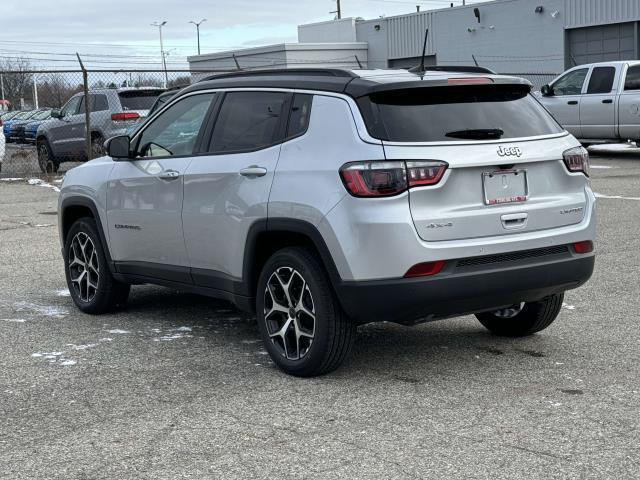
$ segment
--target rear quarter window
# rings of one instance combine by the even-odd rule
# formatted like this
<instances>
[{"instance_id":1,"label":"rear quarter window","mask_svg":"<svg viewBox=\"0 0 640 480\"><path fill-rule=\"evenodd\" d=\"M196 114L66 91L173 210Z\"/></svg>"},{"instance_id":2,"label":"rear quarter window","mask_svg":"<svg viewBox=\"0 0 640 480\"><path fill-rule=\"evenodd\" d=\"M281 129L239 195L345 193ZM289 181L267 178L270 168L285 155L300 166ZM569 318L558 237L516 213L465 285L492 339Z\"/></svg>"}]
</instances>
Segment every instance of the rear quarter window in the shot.
<instances>
[{"instance_id":1,"label":"rear quarter window","mask_svg":"<svg viewBox=\"0 0 640 480\"><path fill-rule=\"evenodd\" d=\"M370 135L377 139L400 142L431 142L512 139L562 133L563 129L530 93L529 88L523 85L473 85L418 88L387 91L373 94L357 99Z\"/></svg>"}]
</instances>

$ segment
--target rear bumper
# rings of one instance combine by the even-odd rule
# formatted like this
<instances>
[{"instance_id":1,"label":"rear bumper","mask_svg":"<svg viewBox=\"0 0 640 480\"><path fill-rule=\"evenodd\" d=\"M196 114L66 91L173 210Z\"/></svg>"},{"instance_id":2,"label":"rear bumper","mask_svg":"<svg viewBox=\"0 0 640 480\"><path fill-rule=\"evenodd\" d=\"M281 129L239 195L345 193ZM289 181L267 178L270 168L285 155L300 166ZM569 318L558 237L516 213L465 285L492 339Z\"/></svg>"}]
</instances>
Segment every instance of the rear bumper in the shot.
<instances>
[{"instance_id":1,"label":"rear bumper","mask_svg":"<svg viewBox=\"0 0 640 480\"><path fill-rule=\"evenodd\" d=\"M344 281L335 285L338 297L347 314L358 323L388 321L405 324L412 324L449 317L492 310L522 302L537 301L547 296L579 287L592 277L595 255L577 255L569 251L565 254L553 255L543 259L532 259L490 266L459 267L458 262L450 262L443 272L433 277L366 281Z\"/></svg>"}]
</instances>

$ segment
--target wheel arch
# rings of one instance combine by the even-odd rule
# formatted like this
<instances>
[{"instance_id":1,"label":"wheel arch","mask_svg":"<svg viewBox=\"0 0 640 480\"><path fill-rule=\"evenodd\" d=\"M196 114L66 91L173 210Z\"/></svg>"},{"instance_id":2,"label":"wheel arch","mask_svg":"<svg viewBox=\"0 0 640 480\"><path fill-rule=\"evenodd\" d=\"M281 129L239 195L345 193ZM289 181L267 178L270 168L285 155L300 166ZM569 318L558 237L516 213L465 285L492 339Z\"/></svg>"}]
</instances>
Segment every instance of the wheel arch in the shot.
<instances>
[{"instance_id":1,"label":"wheel arch","mask_svg":"<svg viewBox=\"0 0 640 480\"><path fill-rule=\"evenodd\" d=\"M304 246L312 249L317 253L335 291L336 286L340 279L339 273L324 239L317 228L312 224L303 220L280 218L270 218L266 220L257 221L250 227L245 245L245 249L243 265L243 285L246 290L244 294L251 297L255 296L259 277L263 266L271 255L282 248L297 246Z\"/></svg>"},{"instance_id":2,"label":"wheel arch","mask_svg":"<svg viewBox=\"0 0 640 480\"><path fill-rule=\"evenodd\" d=\"M103 228L100 215L94 201L92 199L82 196L72 196L64 199L61 204L60 209L60 233L63 246L66 241L68 233L74 223L79 219L85 217L90 217L94 219L100 237L100 241L103 247L107 262L111 271L115 273L114 265L110 254L109 247Z\"/></svg>"}]
</instances>

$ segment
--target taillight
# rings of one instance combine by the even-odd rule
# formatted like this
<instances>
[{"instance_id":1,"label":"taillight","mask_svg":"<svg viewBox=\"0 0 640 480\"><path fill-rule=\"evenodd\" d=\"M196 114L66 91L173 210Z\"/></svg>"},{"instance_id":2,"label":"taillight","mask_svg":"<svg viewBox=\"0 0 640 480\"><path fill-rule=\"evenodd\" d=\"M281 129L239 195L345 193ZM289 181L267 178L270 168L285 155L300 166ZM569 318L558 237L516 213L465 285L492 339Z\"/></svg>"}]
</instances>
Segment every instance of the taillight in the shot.
<instances>
[{"instance_id":1,"label":"taillight","mask_svg":"<svg viewBox=\"0 0 640 480\"><path fill-rule=\"evenodd\" d=\"M583 173L587 176L589 176L589 153L584 147L576 147L563 152L563 159L567 169L571 172L579 172Z\"/></svg>"},{"instance_id":2,"label":"taillight","mask_svg":"<svg viewBox=\"0 0 640 480\"><path fill-rule=\"evenodd\" d=\"M127 121L136 120L140 118L139 114L135 112L125 112L121 113L116 113L111 115L111 119L114 121Z\"/></svg>"},{"instance_id":3,"label":"taillight","mask_svg":"<svg viewBox=\"0 0 640 480\"><path fill-rule=\"evenodd\" d=\"M441 272L444 266L445 262L443 261L436 261L432 262L428 262L417 264L412 267L408 270L404 276L406 278L411 278L429 276L435 275Z\"/></svg>"},{"instance_id":4,"label":"taillight","mask_svg":"<svg viewBox=\"0 0 640 480\"><path fill-rule=\"evenodd\" d=\"M340 175L346 188L351 195L358 197L383 197L394 196L414 187L435 185L441 180L448 166L446 162L436 161L371 161L367 162L354 162L344 165L340 170Z\"/></svg>"},{"instance_id":5,"label":"taillight","mask_svg":"<svg viewBox=\"0 0 640 480\"><path fill-rule=\"evenodd\" d=\"M594 245L592 241L580 241L582 242L577 242L573 244L573 248L576 254L585 254L593 252L594 248Z\"/></svg>"}]
</instances>

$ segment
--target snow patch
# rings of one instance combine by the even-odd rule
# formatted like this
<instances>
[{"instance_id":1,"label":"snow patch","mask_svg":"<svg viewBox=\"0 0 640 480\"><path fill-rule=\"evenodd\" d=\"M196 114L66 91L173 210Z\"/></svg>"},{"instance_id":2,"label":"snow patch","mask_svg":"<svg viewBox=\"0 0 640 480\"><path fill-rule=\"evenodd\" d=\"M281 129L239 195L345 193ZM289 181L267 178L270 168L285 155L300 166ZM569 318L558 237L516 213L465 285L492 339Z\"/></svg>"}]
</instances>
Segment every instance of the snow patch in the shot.
<instances>
[{"instance_id":1,"label":"snow patch","mask_svg":"<svg viewBox=\"0 0 640 480\"><path fill-rule=\"evenodd\" d=\"M107 333L112 334L129 334L130 332L130 331L119 329L111 329L113 330L108 330Z\"/></svg>"},{"instance_id":2,"label":"snow patch","mask_svg":"<svg viewBox=\"0 0 640 480\"><path fill-rule=\"evenodd\" d=\"M69 297L70 295L70 293L68 289L61 289L56 291L56 295L60 297Z\"/></svg>"},{"instance_id":3,"label":"snow patch","mask_svg":"<svg viewBox=\"0 0 640 480\"><path fill-rule=\"evenodd\" d=\"M25 323L26 321L25 319L15 318L5 318L1 321L12 323Z\"/></svg>"},{"instance_id":4,"label":"snow patch","mask_svg":"<svg viewBox=\"0 0 640 480\"><path fill-rule=\"evenodd\" d=\"M13 306L15 311L22 312L29 312L40 315L47 316L55 318L61 318L68 314L67 310L63 308L49 305L40 305L24 301L22 301L14 304Z\"/></svg>"},{"instance_id":5,"label":"snow patch","mask_svg":"<svg viewBox=\"0 0 640 480\"><path fill-rule=\"evenodd\" d=\"M596 192L594 193L596 197L597 198L612 199L631 200L636 201L640 201L640 197L629 197L614 195L609 195L601 194Z\"/></svg>"},{"instance_id":6,"label":"snow patch","mask_svg":"<svg viewBox=\"0 0 640 480\"><path fill-rule=\"evenodd\" d=\"M23 178L1 178L0 181L9 182L15 182L22 181L25 179Z\"/></svg>"},{"instance_id":7,"label":"snow patch","mask_svg":"<svg viewBox=\"0 0 640 480\"><path fill-rule=\"evenodd\" d=\"M572 305L568 304L565 302L563 302L562 307L568 310L575 310L576 307Z\"/></svg>"},{"instance_id":8,"label":"snow patch","mask_svg":"<svg viewBox=\"0 0 640 480\"><path fill-rule=\"evenodd\" d=\"M28 179L27 183L30 185L42 187L49 188L59 193L60 189L56 186L50 184L40 179L34 178L30 178L32 179Z\"/></svg>"},{"instance_id":9,"label":"snow patch","mask_svg":"<svg viewBox=\"0 0 640 480\"><path fill-rule=\"evenodd\" d=\"M76 365L77 363L77 361L69 359L64 359L66 360L62 360L60 363L61 366L69 366Z\"/></svg>"},{"instance_id":10,"label":"snow patch","mask_svg":"<svg viewBox=\"0 0 640 480\"><path fill-rule=\"evenodd\" d=\"M191 332L192 330L192 328L187 326L183 326L181 327L180 327L173 329L173 331L184 332Z\"/></svg>"},{"instance_id":11,"label":"snow patch","mask_svg":"<svg viewBox=\"0 0 640 480\"><path fill-rule=\"evenodd\" d=\"M595 169L607 169L618 168L613 166L599 165L590 165L590 168Z\"/></svg>"}]
</instances>

